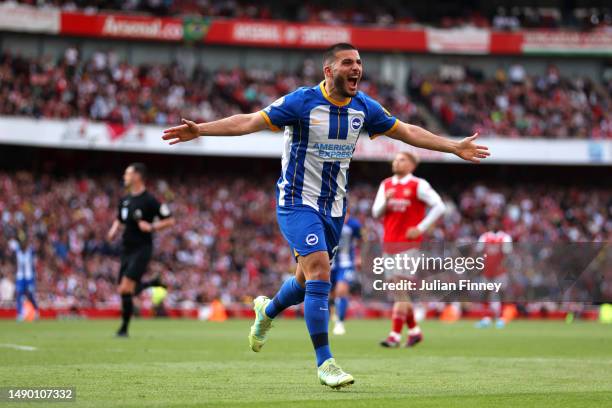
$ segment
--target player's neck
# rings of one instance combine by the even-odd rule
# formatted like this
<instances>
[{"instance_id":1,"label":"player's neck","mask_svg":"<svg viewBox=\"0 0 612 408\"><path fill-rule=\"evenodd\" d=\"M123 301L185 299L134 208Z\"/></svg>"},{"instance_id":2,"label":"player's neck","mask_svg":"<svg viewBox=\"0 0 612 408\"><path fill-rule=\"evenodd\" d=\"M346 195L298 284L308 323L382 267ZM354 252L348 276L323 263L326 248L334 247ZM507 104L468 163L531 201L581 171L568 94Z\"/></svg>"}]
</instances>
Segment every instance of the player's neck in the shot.
<instances>
[{"instance_id":1,"label":"player's neck","mask_svg":"<svg viewBox=\"0 0 612 408\"><path fill-rule=\"evenodd\" d=\"M334 87L332 82L327 80L324 80L323 86L325 93L329 99L330 99L337 104L345 104L350 98L339 94L337 90L338 89Z\"/></svg>"},{"instance_id":2,"label":"player's neck","mask_svg":"<svg viewBox=\"0 0 612 408\"><path fill-rule=\"evenodd\" d=\"M139 186L135 186L130 189L130 194L133 196L137 196L143 193L145 190L146 189L144 185L137 185Z\"/></svg>"}]
</instances>

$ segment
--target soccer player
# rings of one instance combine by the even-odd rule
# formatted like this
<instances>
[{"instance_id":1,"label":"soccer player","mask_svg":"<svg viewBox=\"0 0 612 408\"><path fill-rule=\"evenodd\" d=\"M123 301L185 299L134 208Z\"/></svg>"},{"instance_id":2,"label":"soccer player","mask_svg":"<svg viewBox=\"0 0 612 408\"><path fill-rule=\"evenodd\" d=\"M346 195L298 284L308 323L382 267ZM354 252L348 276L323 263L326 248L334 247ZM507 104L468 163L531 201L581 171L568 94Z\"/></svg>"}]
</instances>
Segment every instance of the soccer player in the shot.
<instances>
[{"instance_id":1,"label":"soccer player","mask_svg":"<svg viewBox=\"0 0 612 408\"><path fill-rule=\"evenodd\" d=\"M445 211L445 205L438 194L426 180L416 177L412 174L418 165L419 161L417 156L409 152L401 152L396 155L392 163L393 176L384 180L380 185L372 209L372 215L376 218L383 217L384 234L383 241L383 246L385 254L390 256L398 252L418 250L424 234ZM392 329L387 338L379 343L384 347L399 347L404 323L408 326L408 338L405 347L412 347L422 341L422 331L415 321L413 305L406 296L395 300L392 311ZM399 271L389 271L393 273L401 275Z\"/></svg>"},{"instance_id":2,"label":"soccer player","mask_svg":"<svg viewBox=\"0 0 612 408\"><path fill-rule=\"evenodd\" d=\"M304 318L315 351L320 383L336 389L354 383L353 377L338 366L332 356L328 340L330 277L330 262L337 247L345 215L348 169L358 137L364 133L373 138L383 134L406 143L428 149L453 153L464 159L477 162L488 156L487 148L475 143L476 135L457 141L437 136L419 127L401 122L384 109L380 104L358 90L362 74L362 62L358 50L349 44L341 43L328 48L323 57L324 80L317 86L300 88L280 98L262 111L249 114L240 114L212 122L197 124L184 118L182 125L164 130L163 138L173 144L189 141L200 136L235 136L248 134L269 128L275 132L284 128L284 144L281 175L277 184L277 218L281 231L291 247L297 262L295 277L286 281L272 300L262 296L254 300L255 320L248 337L251 349L258 353L266 341L272 320L287 307L304 302Z\"/></svg>"},{"instance_id":3,"label":"soccer player","mask_svg":"<svg viewBox=\"0 0 612 408\"><path fill-rule=\"evenodd\" d=\"M494 230L483 233L478 240L477 248L479 252L484 252L485 258L483 276L487 281L502 282L507 282L507 277L504 263L506 256L511 253L513 248L512 244L513 242L512 237L501 229L501 223L497 222ZM506 322L502 316L502 305L497 294L491 294L489 304L495 318L495 324L497 328L505 328ZM476 324L476 328L485 328L492 325L492 321L491 317L485 317Z\"/></svg>"},{"instance_id":4,"label":"soccer player","mask_svg":"<svg viewBox=\"0 0 612 408\"><path fill-rule=\"evenodd\" d=\"M152 286L162 286L159 277L149 281L141 282L142 277L146 271L152 254L153 233L169 227L175 223L167 204L161 204L147 191L145 186L146 168L143 163L133 163L126 168L124 174L124 185L129 193L120 200L117 217L114 221L108 233L108 238L111 242L115 237L121 225L125 226L122 238L121 264L119 274L119 291L122 301L122 323L117 333L117 337L127 337L129 324L133 311L133 296L139 294L145 289Z\"/></svg>"},{"instance_id":5,"label":"soccer player","mask_svg":"<svg viewBox=\"0 0 612 408\"><path fill-rule=\"evenodd\" d=\"M361 241L361 224L356 218L352 217L347 214L341 233L337 252L333 260L330 279L333 293L335 314L334 319L334 326L332 333L336 335L344 335L346 331L344 326L344 322L349 303L350 285L354 282L356 268L360 262L356 261L358 243Z\"/></svg>"},{"instance_id":6,"label":"soccer player","mask_svg":"<svg viewBox=\"0 0 612 408\"><path fill-rule=\"evenodd\" d=\"M17 321L22 321L25 319L24 312L24 303L26 299L31 303L35 310L35 317L38 318L39 312L38 306L35 297L35 286L36 276L35 272L36 266L36 258L34 249L31 245L27 236L24 234L21 239L20 243L16 241L11 241L11 246L15 254L16 266L16 278L15 282L17 317Z\"/></svg>"}]
</instances>

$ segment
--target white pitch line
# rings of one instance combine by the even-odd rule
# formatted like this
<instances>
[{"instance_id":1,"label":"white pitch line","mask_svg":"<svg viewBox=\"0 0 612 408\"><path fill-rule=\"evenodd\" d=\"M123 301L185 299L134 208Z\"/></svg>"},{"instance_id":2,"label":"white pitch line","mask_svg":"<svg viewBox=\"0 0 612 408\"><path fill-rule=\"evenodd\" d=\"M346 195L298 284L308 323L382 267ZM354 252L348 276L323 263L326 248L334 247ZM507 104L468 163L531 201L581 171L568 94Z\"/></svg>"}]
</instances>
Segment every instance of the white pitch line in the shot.
<instances>
[{"instance_id":1,"label":"white pitch line","mask_svg":"<svg viewBox=\"0 0 612 408\"><path fill-rule=\"evenodd\" d=\"M9 348L22 351L34 351L39 350L35 347L22 345L12 344L0 344L0 347Z\"/></svg>"}]
</instances>

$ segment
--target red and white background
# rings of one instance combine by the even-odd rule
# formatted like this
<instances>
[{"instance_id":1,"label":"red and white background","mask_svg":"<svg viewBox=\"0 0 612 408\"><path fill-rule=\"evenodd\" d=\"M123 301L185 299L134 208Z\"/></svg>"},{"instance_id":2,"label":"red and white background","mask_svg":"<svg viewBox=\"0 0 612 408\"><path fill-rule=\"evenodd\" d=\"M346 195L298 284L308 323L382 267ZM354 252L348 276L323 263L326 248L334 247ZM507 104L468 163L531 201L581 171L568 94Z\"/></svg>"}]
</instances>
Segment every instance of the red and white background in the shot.
<instances>
[{"instance_id":1,"label":"red and white background","mask_svg":"<svg viewBox=\"0 0 612 408\"><path fill-rule=\"evenodd\" d=\"M20 32L33 32L62 35L92 37L160 41L188 41L208 44L295 48L322 48L337 42L350 42L361 49L366 50L426 53L517 55L527 54L596 55L612 55L612 32L572 32L540 30L527 30L512 32L498 32L486 29L467 28L463 29L403 28L371 28L340 25L298 24L274 21L261 21L197 18L162 18L109 13L93 14L34 8L5 3L0 6L0 30Z\"/></svg>"}]
</instances>

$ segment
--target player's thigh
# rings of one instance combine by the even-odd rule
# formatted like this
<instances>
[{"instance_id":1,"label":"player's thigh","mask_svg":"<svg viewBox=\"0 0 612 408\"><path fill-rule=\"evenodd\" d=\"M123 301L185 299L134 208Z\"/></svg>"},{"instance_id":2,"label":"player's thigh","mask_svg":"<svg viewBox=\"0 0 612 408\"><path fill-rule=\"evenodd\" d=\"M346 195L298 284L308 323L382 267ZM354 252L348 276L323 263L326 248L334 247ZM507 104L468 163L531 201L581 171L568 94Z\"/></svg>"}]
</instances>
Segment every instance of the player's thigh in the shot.
<instances>
[{"instance_id":1,"label":"player's thigh","mask_svg":"<svg viewBox=\"0 0 612 408\"><path fill-rule=\"evenodd\" d=\"M410 302L406 300L401 300L403 301L395 301L393 307L393 312L399 312L404 314L408 312L409 311L411 307L411 303Z\"/></svg>"},{"instance_id":2,"label":"player's thigh","mask_svg":"<svg viewBox=\"0 0 612 408\"><path fill-rule=\"evenodd\" d=\"M27 290L27 284L25 280L17 280L15 284L15 292L16 296L24 295Z\"/></svg>"},{"instance_id":3,"label":"player's thigh","mask_svg":"<svg viewBox=\"0 0 612 408\"><path fill-rule=\"evenodd\" d=\"M298 263L296 268L295 277L296 279L299 284L303 287L305 287L305 282L306 280L304 272L298 261Z\"/></svg>"},{"instance_id":4,"label":"player's thigh","mask_svg":"<svg viewBox=\"0 0 612 408\"><path fill-rule=\"evenodd\" d=\"M130 262L130 254L123 251L120 256L120 267L117 282L119 284L122 282L122 278L125 276L125 272L128 270Z\"/></svg>"},{"instance_id":5,"label":"player's thigh","mask_svg":"<svg viewBox=\"0 0 612 408\"><path fill-rule=\"evenodd\" d=\"M33 296L35 293L36 289L36 285L34 281L29 281L27 284L26 288L26 292L31 296Z\"/></svg>"},{"instance_id":6,"label":"player's thigh","mask_svg":"<svg viewBox=\"0 0 612 408\"><path fill-rule=\"evenodd\" d=\"M132 254L126 270L124 276L136 282L140 282L141 278L146 272L152 253L152 247L148 245L139 248Z\"/></svg>"},{"instance_id":7,"label":"player's thigh","mask_svg":"<svg viewBox=\"0 0 612 408\"><path fill-rule=\"evenodd\" d=\"M330 273L329 256L327 251L316 251L318 252L313 252L305 256L298 256L298 262L304 272L305 280L316 280L329 281L330 277Z\"/></svg>"},{"instance_id":8,"label":"player's thigh","mask_svg":"<svg viewBox=\"0 0 612 408\"><path fill-rule=\"evenodd\" d=\"M318 212L309 207L279 207L277 210L277 219L281 232L289 244L295 257L305 257L313 253L328 250L328 246L325 237L325 226L322 218Z\"/></svg>"},{"instance_id":9,"label":"player's thigh","mask_svg":"<svg viewBox=\"0 0 612 408\"><path fill-rule=\"evenodd\" d=\"M132 279L126 276L122 276L120 281L118 290L120 294L133 294L135 291L136 283L137 282Z\"/></svg>"}]
</instances>

